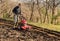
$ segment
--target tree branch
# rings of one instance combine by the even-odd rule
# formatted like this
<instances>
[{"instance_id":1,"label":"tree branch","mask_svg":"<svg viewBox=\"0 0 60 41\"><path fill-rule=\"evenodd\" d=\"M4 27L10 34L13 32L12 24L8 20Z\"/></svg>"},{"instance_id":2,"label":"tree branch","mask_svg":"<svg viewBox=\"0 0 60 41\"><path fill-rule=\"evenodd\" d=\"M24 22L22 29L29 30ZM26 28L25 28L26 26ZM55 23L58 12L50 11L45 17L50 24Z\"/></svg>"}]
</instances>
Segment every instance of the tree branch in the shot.
<instances>
[{"instance_id":1,"label":"tree branch","mask_svg":"<svg viewBox=\"0 0 60 41\"><path fill-rule=\"evenodd\" d=\"M60 4L60 0L55 6L56 7Z\"/></svg>"}]
</instances>

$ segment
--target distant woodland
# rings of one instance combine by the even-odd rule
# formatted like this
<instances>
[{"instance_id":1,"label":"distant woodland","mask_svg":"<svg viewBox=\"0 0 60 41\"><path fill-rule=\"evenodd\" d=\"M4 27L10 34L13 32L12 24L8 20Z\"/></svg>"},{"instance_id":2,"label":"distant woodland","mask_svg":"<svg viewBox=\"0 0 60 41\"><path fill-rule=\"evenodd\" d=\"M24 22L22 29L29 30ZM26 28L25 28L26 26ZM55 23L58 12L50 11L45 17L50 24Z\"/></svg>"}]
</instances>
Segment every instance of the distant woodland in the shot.
<instances>
[{"instance_id":1,"label":"distant woodland","mask_svg":"<svg viewBox=\"0 0 60 41\"><path fill-rule=\"evenodd\" d=\"M21 3L21 10L24 17L29 21L36 22L45 23L56 24L60 24L60 0L29 0L31 1ZM12 10L17 4L18 6L18 2L12 2L9 0L0 0L0 18L2 18L13 19L14 13L13 15ZM18 0L18 1L19 1L20 0Z\"/></svg>"}]
</instances>

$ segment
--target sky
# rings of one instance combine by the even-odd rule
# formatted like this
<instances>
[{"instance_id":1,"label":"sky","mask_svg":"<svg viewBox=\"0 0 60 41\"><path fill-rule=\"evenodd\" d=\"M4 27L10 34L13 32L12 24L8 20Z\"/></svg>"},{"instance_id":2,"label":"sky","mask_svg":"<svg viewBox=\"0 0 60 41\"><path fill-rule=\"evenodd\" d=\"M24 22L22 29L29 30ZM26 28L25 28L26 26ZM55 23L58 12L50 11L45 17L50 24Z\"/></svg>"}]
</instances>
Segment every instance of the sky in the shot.
<instances>
[{"instance_id":1,"label":"sky","mask_svg":"<svg viewBox=\"0 0 60 41\"><path fill-rule=\"evenodd\" d=\"M13 2L20 2L21 3L31 1L29 0L10 0Z\"/></svg>"},{"instance_id":2,"label":"sky","mask_svg":"<svg viewBox=\"0 0 60 41\"><path fill-rule=\"evenodd\" d=\"M30 1L32 0L10 0L13 2L21 2L21 3ZM39 0L42 1L44 0ZM37 0L33 0L35 1Z\"/></svg>"},{"instance_id":3,"label":"sky","mask_svg":"<svg viewBox=\"0 0 60 41\"><path fill-rule=\"evenodd\" d=\"M30 0L9 0L12 2L24 3L25 1L25 3L29 1L32 1ZM42 1L47 1L45 0L39 0L42 4L44 2ZM56 0L56 2L60 1L60 0ZM37 1L35 0L34 0L35 2Z\"/></svg>"}]
</instances>

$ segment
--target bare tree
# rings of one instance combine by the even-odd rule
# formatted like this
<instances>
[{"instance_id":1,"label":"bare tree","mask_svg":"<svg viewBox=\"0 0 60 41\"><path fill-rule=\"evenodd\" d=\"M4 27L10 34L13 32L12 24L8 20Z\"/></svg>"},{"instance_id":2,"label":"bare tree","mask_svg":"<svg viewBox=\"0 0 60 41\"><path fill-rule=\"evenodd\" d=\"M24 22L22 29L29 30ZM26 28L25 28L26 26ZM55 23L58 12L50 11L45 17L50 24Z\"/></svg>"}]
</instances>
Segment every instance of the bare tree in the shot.
<instances>
[{"instance_id":1,"label":"bare tree","mask_svg":"<svg viewBox=\"0 0 60 41\"><path fill-rule=\"evenodd\" d=\"M46 0L46 5L45 6L46 10L44 19L43 23L45 23L46 17L48 21L47 21L49 24L49 18L48 14L49 6L48 0Z\"/></svg>"},{"instance_id":2,"label":"bare tree","mask_svg":"<svg viewBox=\"0 0 60 41\"><path fill-rule=\"evenodd\" d=\"M56 8L60 3L60 1L58 2L55 1L57 0L52 0L52 18L51 22L52 24L54 20L53 16L54 17L55 12Z\"/></svg>"},{"instance_id":3,"label":"bare tree","mask_svg":"<svg viewBox=\"0 0 60 41\"><path fill-rule=\"evenodd\" d=\"M58 11L56 11L57 9L56 9L57 7L60 4L60 1L57 0L50 0L48 1L48 0L46 0L46 13L44 18L44 23L47 16L47 19L49 19L49 16L48 16L48 10L50 8L52 12L52 19L51 19L51 23L53 23L56 20L56 18L54 19L55 16L57 16L54 14ZM58 1L57 3L56 1ZM48 21L50 21L48 20ZM55 12L56 11L56 12Z\"/></svg>"},{"instance_id":4,"label":"bare tree","mask_svg":"<svg viewBox=\"0 0 60 41\"><path fill-rule=\"evenodd\" d=\"M6 18L9 18L11 14L11 9L12 11L11 5L7 5L11 3L7 3L10 1L6 0L2 0L1 4L0 7L1 5L0 10L0 14L4 19L4 15L9 17ZM6 14L8 15L5 15Z\"/></svg>"},{"instance_id":5,"label":"bare tree","mask_svg":"<svg viewBox=\"0 0 60 41\"><path fill-rule=\"evenodd\" d=\"M31 13L30 20L32 21L33 14L34 8L34 4L35 2L33 0L31 7Z\"/></svg>"},{"instance_id":6,"label":"bare tree","mask_svg":"<svg viewBox=\"0 0 60 41\"><path fill-rule=\"evenodd\" d=\"M40 21L42 24L42 17L40 16L42 16L40 12L41 12L40 9L41 9L39 5L39 3L40 5L39 0L37 0L37 4L38 8L37 7L40 17ZM38 21L38 18L37 19Z\"/></svg>"}]
</instances>

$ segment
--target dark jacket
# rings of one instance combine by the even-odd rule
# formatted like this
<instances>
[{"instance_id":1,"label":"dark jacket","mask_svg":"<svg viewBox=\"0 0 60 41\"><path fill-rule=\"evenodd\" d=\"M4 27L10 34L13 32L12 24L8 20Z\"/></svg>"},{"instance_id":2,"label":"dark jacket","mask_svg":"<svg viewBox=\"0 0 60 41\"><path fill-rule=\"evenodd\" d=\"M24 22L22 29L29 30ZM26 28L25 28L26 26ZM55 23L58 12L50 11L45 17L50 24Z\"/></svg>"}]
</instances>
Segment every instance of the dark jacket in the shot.
<instances>
[{"instance_id":1,"label":"dark jacket","mask_svg":"<svg viewBox=\"0 0 60 41\"><path fill-rule=\"evenodd\" d=\"M12 12L15 14L21 14L21 8L18 6L16 6L13 10Z\"/></svg>"}]
</instances>

